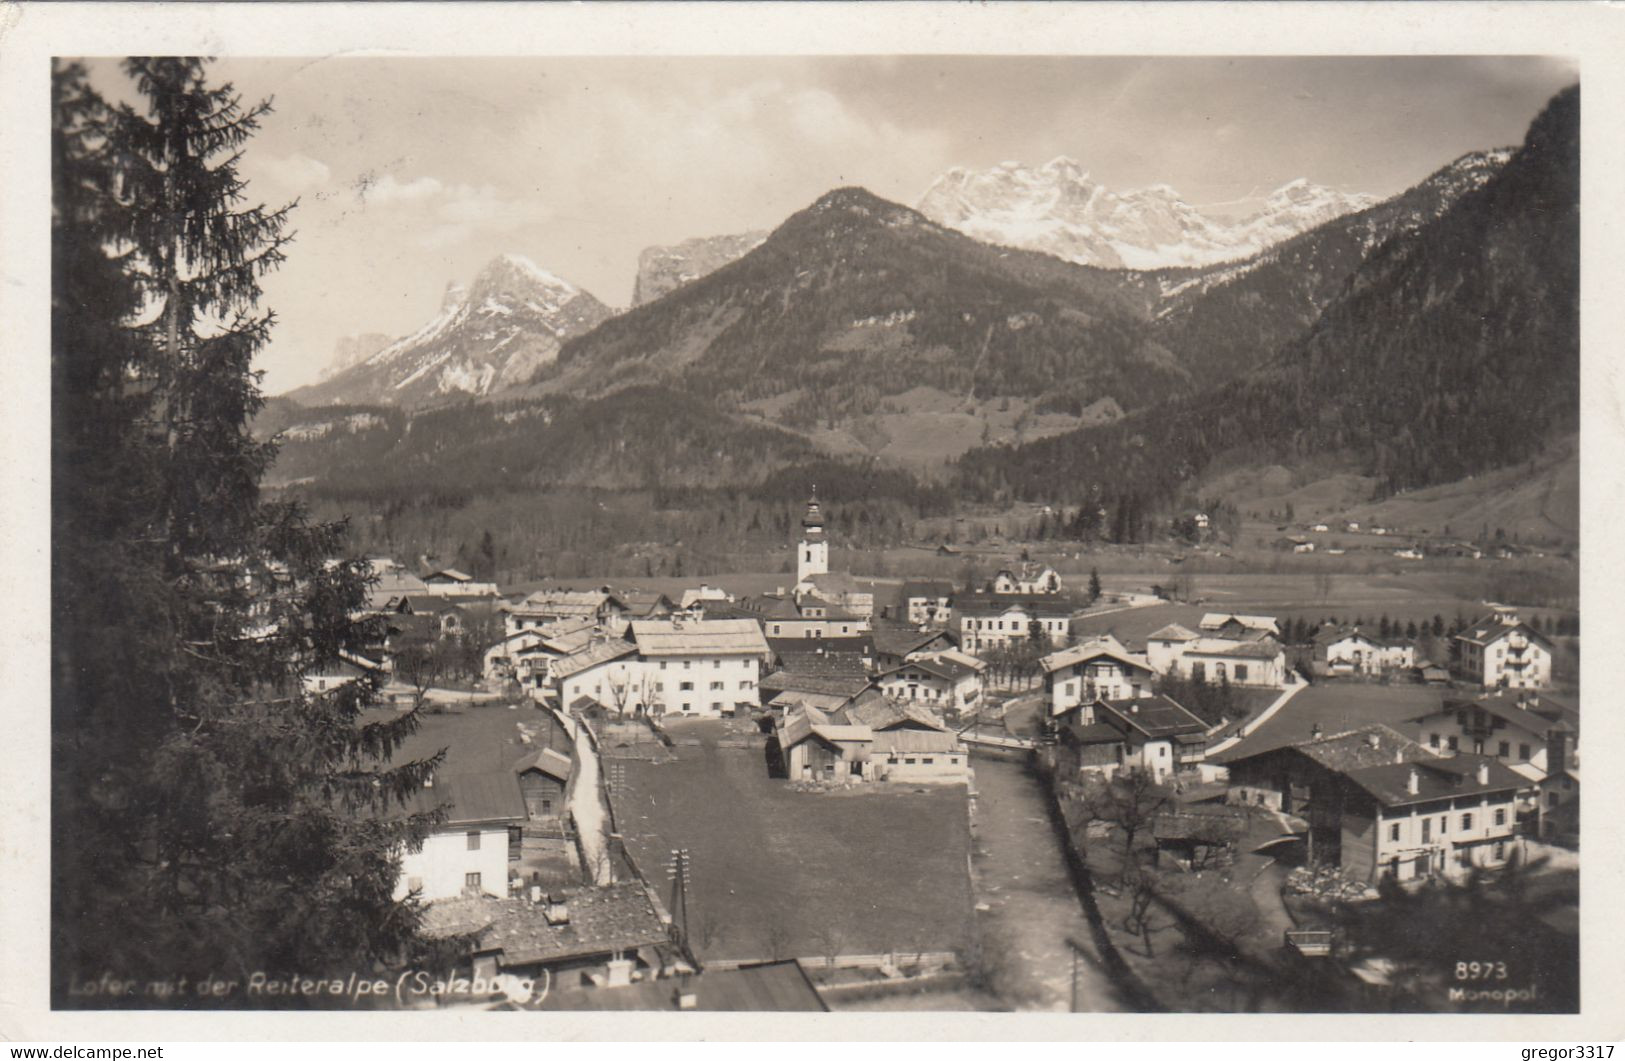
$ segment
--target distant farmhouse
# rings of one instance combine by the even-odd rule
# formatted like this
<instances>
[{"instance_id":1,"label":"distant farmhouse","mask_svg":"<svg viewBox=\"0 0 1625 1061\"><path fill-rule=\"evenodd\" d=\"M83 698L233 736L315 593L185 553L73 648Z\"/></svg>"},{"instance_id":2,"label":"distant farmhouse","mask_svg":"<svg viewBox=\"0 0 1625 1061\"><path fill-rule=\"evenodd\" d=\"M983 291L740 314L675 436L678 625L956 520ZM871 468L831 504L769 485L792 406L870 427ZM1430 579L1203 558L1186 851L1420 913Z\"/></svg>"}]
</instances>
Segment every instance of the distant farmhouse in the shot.
<instances>
[{"instance_id":1,"label":"distant farmhouse","mask_svg":"<svg viewBox=\"0 0 1625 1061\"><path fill-rule=\"evenodd\" d=\"M1052 567L1024 562L1018 570L1000 569L987 585L988 593L1003 595L1055 595L1062 591L1062 580Z\"/></svg>"},{"instance_id":2,"label":"distant farmhouse","mask_svg":"<svg viewBox=\"0 0 1625 1061\"><path fill-rule=\"evenodd\" d=\"M1399 638L1378 638L1355 626L1325 629L1316 634L1314 655L1317 669L1331 676L1361 676L1374 677L1412 669L1417 665L1415 643Z\"/></svg>"}]
</instances>

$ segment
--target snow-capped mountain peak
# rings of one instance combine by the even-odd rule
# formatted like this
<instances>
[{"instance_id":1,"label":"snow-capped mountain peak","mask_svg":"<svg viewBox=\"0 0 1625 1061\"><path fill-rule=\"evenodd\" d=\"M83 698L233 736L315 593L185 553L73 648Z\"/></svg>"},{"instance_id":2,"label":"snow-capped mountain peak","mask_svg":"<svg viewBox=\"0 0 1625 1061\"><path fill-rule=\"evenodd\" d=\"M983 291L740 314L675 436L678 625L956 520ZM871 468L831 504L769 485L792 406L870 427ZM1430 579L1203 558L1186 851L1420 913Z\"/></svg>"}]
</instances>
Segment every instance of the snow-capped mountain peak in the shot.
<instances>
[{"instance_id":1,"label":"snow-capped mountain peak","mask_svg":"<svg viewBox=\"0 0 1625 1061\"><path fill-rule=\"evenodd\" d=\"M1257 212L1236 223L1202 213L1165 182L1117 193L1093 180L1083 164L1062 154L1034 169L1017 162L1005 162L983 172L953 167L936 180L918 202L918 210L932 220L985 241L1046 252L1084 264L1142 269L1209 264L1251 256L1278 242L1338 216L1374 205L1375 197L1326 189L1300 177L1265 195Z\"/></svg>"},{"instance_id":2,"label":"snow-capped mountain peak","mask_svg":"<svg viewBox=\"0 0 1625 1061\"><path fill-rule=\"evenodd\" d=\"M613 313L589 293L519 254L499 255L482 268L468 287L454 282L444 292L440 311L420 328L386 346L363 363L293 397L306 403L375 402L413 404L439 396L460 393L483 395L529 379L539 367L555 358L563 341L593 328Z\"/></svg>"}]
</instances>

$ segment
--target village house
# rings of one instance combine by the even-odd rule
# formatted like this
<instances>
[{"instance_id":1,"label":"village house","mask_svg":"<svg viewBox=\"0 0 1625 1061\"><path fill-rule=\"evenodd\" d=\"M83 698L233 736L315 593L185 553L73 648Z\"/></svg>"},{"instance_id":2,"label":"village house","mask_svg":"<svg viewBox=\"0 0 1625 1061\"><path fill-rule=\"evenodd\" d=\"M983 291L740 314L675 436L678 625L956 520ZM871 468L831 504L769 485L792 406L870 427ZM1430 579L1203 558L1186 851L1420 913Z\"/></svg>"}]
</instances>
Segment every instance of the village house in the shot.
<instances>
[{"instance_id":1,"label":"village house","mask_svg":"<svg viewBox=\"0 0 1625 1061\"><path fill-rule=\"evenodd\" d=\"M856 636L812 639L767 637L771 665L775 668L815 674L874 674L878 664L878 656L873 637L866 634Z\"/></svg>"},{"instance_id":2,"label":"village house","mask_svg":"<svg viewBox=\"0 0 1625 1061\"><path fill-rule=\"evenodd\" d=\"M958 735L947 728L924 703L869 696L830 712L803 702L788 710L774 731L787 778L793 781L818 781L838 783L874 781L963 783L969 776L968 750Z\"/></svg>"},{"instance_id":3,"label":"village house","mask_svg":"<svg viewBox=\"0 0 1625 1061\"><path fill-rule=\"evenodd\" d=\"M1552 673L1552 641L1520 619L1516 610L1501 608L1455 636L1454 642L1458 649L1453 669L1456 678L1489 688L1500 686L1517 689L1539 689L1550 684Z\"/></svg>"},{"instance_id":4,"label":"village house","mask_svg":"<svg viewBox=\"0 0 1625 1061\"><path fill-rule=\"evenodd\" d=\"M539 699L561 709L568 708L584 698L616 714L631 717L644 713L662 714L667 702L663 690L646 681L644 669L638 657L638 645L596 631L589 642L575 652L550 662L542 678Z\"/></svg>"},{"instance_id":5,"label":"village house","mask_svg":"<svg viewBox=\"0 0 1625 1061\"><path fill-rule=\"evenodd\" d=\"M509 860L518 858L519 831L529 817L517 775L510 770L500 769L485 773L436 774L406 805L410 813L425 813L444 808L445 820L434 828L418 848L403 851L395 899L414 894L427 901L469 895L508 895Z\"/></svg>"},{"instance_id":6,"label":"village house","mask_svg":"<svg viewBox=\"0 0 1625 1061\"><path fill-rule=\"evenodd\" d=\"M953 583L943 580L913 580L904 582L901 592L902 612L907 621L916 627L933 625L948 626L952 620L952 608L955 590Z\"/></svg>"},{"instance_id":7,"label":"village house","mask_svg":"<svg viewBox=\"0 0 1625 1061\"><path fill-rule=\"evenodd\" d=\"M875 666L882 670L893 670L914 655L931 655L957 647L946 631L938 629L920 630L884 625L878 625L870 632L875 650Z\"/></svg>"},{"instance_id":8,"label":"village house","mask_svg":"<svg viewBox=\"0 0 1625 1061\"><path fill-rule=\"evenodd\" d=\"M356 681L366 675L377 675L381 680L388 670L387 666L353 653L341 651L336 659L327 665L311 669L302 676L302 684L306 693L323 694Z\"/></svg>"},{"instance_id":9,"label":"village house","mask_svg":"<svg viewBox=\"0 0 1625 1061\"><path fill-rule=\"evenodd\" d=\"M1253 629L1236 637L1198 636L1182 627L1172 625L1154 632L1147 640L1147 661L1156 674L1167 674L1208 684L1226 684L1281 689L1287 682L1287 666L1284 648L1274 637L1261 630Z\"/></svg>"},{"instance_id":10,"label":"village house","mask_svg":"<svg viewBox=\"0 0 1625 1061\"><path fill-rule=\"evenodd\" d=\"M1232 758L1228 763L1231 801L1262 804L1304 820L1308 858L1339 866L1353 878L1373 882L1383 875L1403 881L1438 875L1454 875L1470 867L1503 865L1516 848L1516 796L1527 780L1492 758L1464 754L1444 759L1387 726L1372 724L1359 729Z\"/></svg>"},{"instance_id":11,"label":"village house","mask_svg":"<svg viewBox=\"0 0 1625 1061\"><path fill-rule=\"evenodd\" d=\"M1134 699L1151 695L1153 672L1145 660L1128 652L1117 639L1108 634L1081 644L1072 646L1046 656L1039 661L1044 673L1044 688L1051 716L1058 716L1081 704L1091 704L1098 699Z\"/></svg>"},{"instance_id":12,"label":"village house","mask_svg":"<svg viewBox=\"0 0 1625 1061\"><path fill-rule=\"evenodd\" d=\"M468 961L468 974L488 982L503 974L565 990L588 989L607 992L693 969L674 940L668 919L655 907L643 882L625 881L604 887L568 889L551 894L534 887L519 897L454 898L431 903L424 912L423 934L430 939L472 938Z\"/></svg>"},{"instance_id":13,"label":"village house","mask_svg":"<svg viewBox=\"0 0 1625 1061\"><path fill-rule=\"evenodd\" d=\"M1002 569L988 582L987 592L999 595L1013 595L1030 596L1059 594L1062 589L1062 580L1051 566L1025 562L1018 570Z\"/></svg>"},{"instance_id":14,"label":"village house","mask_svg":"<svg viewBox=\"0 0 1625 1061\"><path fill-rule=\"evenodd\" d=\"M1001 600L978 596L960 602L957 614L960 631L960 645L967 652L980 653L1041 637L1046 647L1065 644L1070 636L1070 622L1074 609L1060 601L1029 598Z\"/></svg>"},{"instance_id":15,"label":"village house","mask_svg":"<svg viewBox=\"0 0 1625 1061\"><path fill-rule=\"evenodd\" d=\"M1439 711L1413 720L1417 740L1439 755L1471 754L1492 757L1525 779L1530 787L1520 794L1518 809L1520 821L1539 832L1545 812L1558 804L1551 801L1551 792L1559 793L1558 802L1577 793L1579 715L1573 709L1527 691L1515 695L1500 690L1476 700L1446 699ZM1575 772L1565 785L1562 774ZM1541 789L1555 777L1549 792Z\"/></svg>"},{"instance_id":16,"label":"village house","mask_svg":"<svg viewBox=\"0 0 1625 1061\"><path fill-rule=\"evenodd\" d=\"M758 623L764 635L770 638L797 638L801 639L848 638L870 632L871 624L869 617L826 602L809 594L799 599L784 595L766 594L742 598L731 605L710 607L706 613L709 618L748 618Z\"/></svg>"},{"instance_id":17,"label":"village house","mask_svg":"<svg viewBox=\"0 0 1625 1061\"><path fill-rule=\"evenodd\" d=\"M779 669L760 679L759 688L760 698L763 705L780 712L811 697L831 698L835 707L843 706L868 693L879 693L868 674L815 674ZM818 706L834 709L829 701L821 700L808 700Z\"/></svg>"},{"instance_id":18,"label":"village house","mask_svg":"<svg viewBox=\"0 0 1625 1061\"><path fill-rule=\"evenodd\" d=\"M736 968L708 967L699 974L636 980L630 984L606 989L555 983L549 993L533 1007L545 1011L635 1010L657 1012L663 1010L711 1012L828 1012L829 1008L797 959L758 962Z\"/></svg>"},{"instance_id":19,"label":"village house","mask_svg":"<svg viewBox=\"0 0 1625 1061\"><path fill-rule=\"evenodd\" d=\"M495 583L490 581L477 581L472 576L455 569L443 569L426 574L422 579L427 593L435 595L445 595L468 598L496 598L501 596L500 591Z\"/></svg>"},{"instance_id":20,"label":"village house","mask_svg":"<svg viewBox=\"0 0 1625 1061\"><path fill-rule=\"evenodd\" d=\"M969 713L977 710L982 702L983 683L981 670L946 655L940 657L920 656L911 659L897 668L881 673L876 680L883 694L898 700L923 701L939 710L956 713Z\"/></svg>"},{"instance_id":21,"label":"village house","mask_svg":"<svg viewBox=\"0 0 1625 1061\"><path fill-rule=\"evenodd\" d=\"M1357 676L1374 677L1416 667L1415 643L1400 639L1380 639L1356 627L1321 630L1315 637L1315 663L1324 669L1324 673L1333 676Z\"/></svg>"},{"instance_id":22,"label":"village house","mask_svg":"<svg viewBox=\"0 0 1625 1061\"><path fill-rule=\"evenodd\" d=\"M621 632L625 622L628 608L608 586L596 589L584 590L552 589L536 591L518 603L505 606L505 631L509 633L546 626L562 619L584 619L615 632Z\"/></svg>"},{"instance_id":23,"label":"village house","mask_svg":"<svg viewBox=\"0 0 1625 1061\"><path fill-rule=\"evenodd\" d=\"M703 584L696 589L687 589L683 591L677 604L677 610L688 613L693 617L704 618L708 606L732 603L733 597L722 589Z\"/></svg>"},{"instance_id":24,"label":"village house","mask_svg":"<svg viewBox=\"0 0 1625 1061\"><path fill-rule=\"evenodd\" d=\"M645 620L632 622L630 631L645 675L666 712L714 717L750 709L758 703L758 683L771 652L758 624L748 619L693 620L679 617L668 620Z\"/></svg>"},{"instance_id":25,"label":"village house","mask_svg":"<svg viewBox=\"0 0 1625 1061\"><path fill-rule=\"evenodd\" d=\"M539 747L514 767L531 826L547 829L562 829L568 813L568 799L573 771L573 760L569 755L549 747Z\"/></svg>"},{"instance_id":26,"label":"village house","mask_svg":"<svg viewBox=\"0 0 1625 1061\"><path fill-rule=\"evenodd\" d=\"M1135 699L1099 700L1075 706L1058 719L1058 740L1079 772L1095 772L1109 778L1119 771L1144 772L1160 783L1176 775L1196 776L1206 756L1207 724L1169 697L1160 695Z\"/></svg>"}]
</instances>

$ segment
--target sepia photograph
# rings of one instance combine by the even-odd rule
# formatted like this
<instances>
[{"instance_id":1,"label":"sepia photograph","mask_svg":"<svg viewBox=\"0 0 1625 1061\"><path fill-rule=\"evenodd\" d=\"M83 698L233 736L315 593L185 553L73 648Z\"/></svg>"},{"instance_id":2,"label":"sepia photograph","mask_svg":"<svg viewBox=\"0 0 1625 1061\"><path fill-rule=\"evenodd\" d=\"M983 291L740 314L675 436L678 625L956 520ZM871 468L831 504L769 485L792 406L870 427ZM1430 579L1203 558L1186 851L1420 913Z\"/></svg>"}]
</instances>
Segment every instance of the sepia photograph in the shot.
<instances>
[{"instance_id":1,"label":"sepia photograph","mask_svg":"<svg viewBox=\"0 0 1625 1061\"><path fill-rule=\"evenodd\" d=\"M49 258L49 401L34 399L49 457L48 760L48 908L38 911L50 1011L479 1013L828 1014L1578 1015L1581 1011L1581 63L1574 54L1098 54L842 53L588 54L256 53L240 39L190 54L50 53L30 76L49 81Z\"/></svg>"}]
</instances>

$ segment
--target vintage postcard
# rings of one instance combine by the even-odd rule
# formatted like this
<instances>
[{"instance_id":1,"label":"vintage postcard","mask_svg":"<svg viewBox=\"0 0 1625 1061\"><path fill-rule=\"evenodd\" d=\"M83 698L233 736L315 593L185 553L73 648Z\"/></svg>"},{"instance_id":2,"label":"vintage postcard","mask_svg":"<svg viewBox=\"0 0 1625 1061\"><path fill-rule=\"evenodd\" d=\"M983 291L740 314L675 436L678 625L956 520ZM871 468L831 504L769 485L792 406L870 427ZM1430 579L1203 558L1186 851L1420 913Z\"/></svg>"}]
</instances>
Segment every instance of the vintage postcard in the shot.
<instances>
[{"instance_id":1,"label":"vintage postcard","mask_svg":"<svg viewBox=\"0 0 1625 1061\"><path fill-rule=\"evenodd\" d=\"M7 877L36 901L9 913L0 1033L11 1039L180 1038L178 1011L214 1038L282 1039L296 1011L336 1038L450 1037L1620 1038L1607 940L1616 865L1611 577L1620 418L1611 331L1618 11L1579 5L988 5L21 5L0 8L9 55L7 296L19 323L7 365L16 498L7 532L32 625L16 625L20 783L7 786Z\"/></svg>"}]
</instances>

